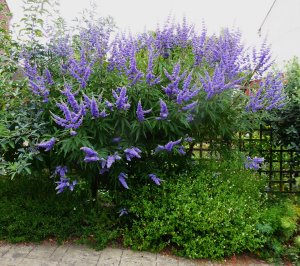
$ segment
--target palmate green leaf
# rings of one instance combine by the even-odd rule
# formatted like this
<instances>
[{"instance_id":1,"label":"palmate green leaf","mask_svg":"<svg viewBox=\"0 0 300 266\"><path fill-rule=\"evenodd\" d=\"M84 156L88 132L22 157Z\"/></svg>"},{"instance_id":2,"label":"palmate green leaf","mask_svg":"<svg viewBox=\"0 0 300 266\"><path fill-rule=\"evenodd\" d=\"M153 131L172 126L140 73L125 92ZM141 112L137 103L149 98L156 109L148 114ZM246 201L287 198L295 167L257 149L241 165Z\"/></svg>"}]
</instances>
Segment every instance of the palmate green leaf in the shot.
<instances>
[{"instance_id":1,"label":"palmate green leaf","mask_svg":"<svg viewBox=\"0 0 300 266\"><path fill-rule=\"evenodd\" d=\"M5 138L10 136L10 132L6 127L4 124L0 123L0 138L3 138L1 137Z\"/></svg>"},{"instance_id":2,"label":"palmate green leaf","mask_svg":"<svg viewBox=\"0 0 300 266\"><path fill-rule=\"evenodd\" d=\"M90 138L83 136L79 136L77 135L73 137L61 140L57 145L59 146L58 154L62 154L64 157L65 158L69 157L70 158L75 157L77 156L79 152L81 147L85 146L90 147L92 147L92 145L90 141L89 140Z\"/></svg>"}]
</instances>

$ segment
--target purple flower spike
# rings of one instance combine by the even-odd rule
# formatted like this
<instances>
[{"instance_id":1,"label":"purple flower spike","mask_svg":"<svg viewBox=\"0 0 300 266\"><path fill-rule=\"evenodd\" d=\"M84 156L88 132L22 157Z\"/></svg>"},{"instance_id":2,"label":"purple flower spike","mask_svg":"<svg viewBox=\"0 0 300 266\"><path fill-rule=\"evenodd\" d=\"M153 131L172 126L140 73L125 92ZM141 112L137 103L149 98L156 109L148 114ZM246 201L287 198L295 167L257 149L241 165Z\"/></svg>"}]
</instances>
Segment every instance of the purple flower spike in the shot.
<instances>
[{"instance_id":1,"label":"purple flower spike","mask_svg":"<svg viewBox=\"0 0 300 266\"><path fill-rule=\"evenodd\" d=\"M141 101L139 101L137 107L136 114L139 122L143 122L145 120L144 115L150 113L152 109L147 110L143 110L141 103Z\"/></svg>"},{"instance_id":2,"label":"purple flower spike","mask_svg":"<svg viewBox=\"0 0 300 266\"><path fill-rule=\"evenodd\" d=\"M46 68L44 72L46 79L49 85L54 85L54 82L51 74L49 70Z\"/></svg>"},{"instance_id":3,"label":"purple flower spike","mask_svg":"<svg viewBox=\"0 0 300 266\"><path fill-rule=\"evenodd\" d=\"M164 146L166 151L171 152L175 145L176 145L180 144L181 140L181 139L178 140L173 142L171 141L169 142Z\"/></svg>"},{"instance_id":4,"label":"purple flower spike","mask_svg":"<svg viewBox=\"0 0 300 266\"><path fill-rule=\"evenodd\" d=\"M75 129L79 127L82 124L83 120L83 115L85 112L85 107L82 103L78 108L79 108L77 113L74 109L77 109L76 104L71 106L75 112L72 112L67 105L68 104L62 103L56 103L59 108L63 113L65 117L65 118L60 117L52 113L51 113L54 120L57 124L65 128L66 129ZM70 100L68 97L68 101Z\"/></svg>"},{"instance_id":5,"label":"purple flower spike","mask_svg":"<svg viewBox=\"0 0 300 266\"><path fill-rule=\"evenodd\" d=\"M159 178L154 174L150 174L148 175L156 185L160 185L160 184L162 180Z\"/></svg>"},{"instance_id":6,"label":"purple flower spike","mask_svg":"<svg viewBox=\"0 0 300 266\"><path fill-rule=\"evenodd\" d=\"M184 149L184 146L180 146L178 149L179 154L183 155L187 154L186 153Z\"/></svg>"},{"instance_id":7,"label":"purple flower spike","mask_svg":"<svg viewBox=\"0 0 300 266\"><path fill-rule=\"evenodd\" d=\"M127 160L130 161L132 160L130 159L137 158L141 158L140 153L142 152L139 148L135 147L131 147L133 148L128 148L124 150L126 157Z\"/></svg>"},{"instance_id":8,"label":"purple flower spike","mask_svg":"<svg viewBox=\"0 0 300 266\"><path fill-rule=\"evenodd\" d=\"M52 176L50 177L53 177L57 175L59 175L61 177L65 177L67 172L68 172L68 170L67 166L57 166L55 169L55 170Z\"/></svg>"},{"instance_id":9,"label":"purple flower spike","mask_svg":"<svg viewBox=\"0 0 300 266\"><path fill-rule=\"evenodd\" d=\"M101 111L99 115L100 117L104 118L108 116L110 114L107 114L105 109Z\"/></svg>"},{"instance_id":10,"label":"purple flower spike","mask_svg":"<svg viewBox=\"0 0 300 266\"><path fill-rule=\"evenodd\" d=\"M105 103L107 108L111 111L113 111L113 107L114 105L110 102L106 100Z\"/></svg>"},{"instance_id":11,"label":"purple flower spike","mask_svg":"<svg viewBox=\"0 0 300 266\"><path fill-rule=\"evenodd\" d=\"M87 162L93 162L98 161L101 159L98 157L98 153L90 148L86 147L82 147L79 149L85 152L85 156L84 161Z\"/></svg>"},{"instance_id":12,"label":"purple flower spike","mask_svg":"<svg viewBox=\"0 0 300 266\"><path fill-rule=\"evenodd\" d=\"M167 106L165 102L161 99L160 100L160 117L157 118L157 120L165 120L168 116L169 114Z\"/></svg>"},{"instance_id":13,"label":"purple flower spike","mask_svg":"<svg viewBox=\"0 0 300 266\"><path fill-rule=\"evenodd\" d=\"M53 147L56 141L57 140L53 137L48 141L42 142L39 144L37 144L38 149L39 148L42 148L46 150L44 151L50 151Z\"/></svg>"},{"instance_id":14,"label":"purple flower spike","mask_svg":"<svg viewBox=\"0 0 300 266\"><path fill-rule=\"evenodd\" d=\"M252 158L248 156L247 157L245 164L245 168L248 169L258 170L259 169L261 164L264 162L264 158L262 158L256 157Z\"/></svg>"},{"instance_id":15,"label":"purple flower spike","mask_svg":"<svg viewBox=\"0 0 300 266\"><path fill-rule=\"evenodd\" d=\"M60 180L61 181L55 182L58 184L56 188L57 192L57 194L61 193L67 188L69 188L70 191L73 191L75 186L77 183L77 182L75 179L71 184L69 178L65 178L61 177Z\"/></svg>"},{"instance_id":16,"label":"purple flower spike","mask_svg":"<svg viewBox=\"0 0 300 266\"><path fill-rule=\"evenodd\" d=\"M109 169L112 165L114 163L118 160L121 160L121 157L116 153L113 155L111 155L107 157L106 163L106 167ZM102 165L103 167L103 164Z\"/></svg>"},{"instance_id":17,"label":"purple flower spike","mask_svg":"<svg viewBox=\"0 0 300 266\"><path fill-rule=\"evenodd\" d=\"M158 145L158 146L155 151L156 152L158 152L164 150L170 152L173 150L174 146L179 144L181 143L181 139L180 139L176 141L171 141L166 144L167 145L161 146L163 145Z\"/></svg>"},{"instance_id":18,"label":"purple flower spike","mask_svg":"<svg viewBox=\"0 0 300 266\"><path fill-rule=\"evenodd\" d=\"M131 81L130 85L134 85L135 84L143 77L143 73L137 69L136 59L135 56L135 52L133 48L132 50L129 58L130 64L129 69L127 71L127 75L129 79Z\"/></svg>"},{"instance_id":19,"label":"purple flower spike","mask_svg":"<svg viewBox=\"0 0 300 266\"><path fill-rule=\"evenodd\" d=\"M191 103L183 107L182 106L182 110L186 111L189 110L194 110L198 103L198 101L195 101Z\"/></svg>"},{"instance_id":20,"label":"purple flower spike","mask_svg":"<svg viewBox=\"0 0 300 266\"><path fill-rule=\"evenodd\" d=\"M88 157L87 155L84 159L85 162L92 162L99 161L100 160L98 156Z\"/></svg>"},{"instance_id":21,"label":"purple flower spike","mask_svg":"<svg viewBox=\"0 0 300 266\"><path fill-rule=\"evenodd\" d=\"M180 75L180 65L178 62L174 67L172 74L171 76L164 68L164 72L166 76L170 81L170 83L164 89L165 93L170 97L174 96L172 95L177 95L179 91L179 88L178 88L180 80L182 79L183 75Z\"/></svg>"},{"instance_id":22,"label":"purple flower spike","mask_svg":"<svg viewBox=\"0 0 300 266\"><path fill-rule=\"evenodd\" d=\"M79 149L83 151L87 154L86 155L91 157L94 156L98 156L98 153L90 148L86 147L82 147Z\"/></svg>"},{"instance_id":23,"label":"purple flower spike","mask_svg":"<svg viewBox=\"0 0 300 266\"><path fill-rule=\"evenodd\" d=\"M74 111L74 112L78 113L80 111L80 107L75 97L75 93L72 93L72 89L70 85L66 84L65 86L65 90L61 93L67 97L67 100L69 104L72 108Z\"/></svg>"},{"instance_id":24,"label":"purple flower spike","mask_svg":"<svg viewBox=\"0 0 300 266\"><path fill-rule=\"evenodd\" d=\"M116 100L115 104L118 110L126 110L130 108L130 104L128 102L128 96L126 96L127 91L125 87L122 87L117 89L118 92L119 90L119 96L116 91L112 90L113 96Z\"/></svg>"},{"instance_id":25,"label":"purple flower spike","mask_svg":"<svg viewBox=\"0 0 300 266\"><path fill-rule=\"evenodd\" d=\"M76 184L77 184L77 180L74 180L70 185L69 183L69 187L70 191L73 191Z\"/></svg>"},{"instance_id":26,"label":"purple flower spike","mask_svg":"<svg viewBox=\"0 0 300 266\"><path fill-rule=\"evenodd\" d=\"M129 189L128 185L127 184L125 179L127 179L127 175L125 173L121 172L118 177L118 178L120 182L124 188Z\"/></svg>"},{"instance_id":27,"label":"purple flower spike","mask_svg":"<svg viewBox=\"0 0 300 266\"><path fill-rule=\"evenodd\" d=\"M98 107L98 105L95 99L93 98L91 101L91 105L90 107L91 113L94 118L98 118L100 115Z\"/></svg>"},{"instance_id":28,"label":"purple flower spike","mask_svg":"<svg viewBox=\"0 0 300 266\"><path fill-rule=\"evenodd\" d=\"M152 86L159 83L160 81L160 77L156 77L153 73L153 66L154 68L153 61L154 57L153 50L153 49L150 45L148 48L149 52L148 59L148 64L146 78L146 82L151 86Z\"/></svg>"}]
</instances>

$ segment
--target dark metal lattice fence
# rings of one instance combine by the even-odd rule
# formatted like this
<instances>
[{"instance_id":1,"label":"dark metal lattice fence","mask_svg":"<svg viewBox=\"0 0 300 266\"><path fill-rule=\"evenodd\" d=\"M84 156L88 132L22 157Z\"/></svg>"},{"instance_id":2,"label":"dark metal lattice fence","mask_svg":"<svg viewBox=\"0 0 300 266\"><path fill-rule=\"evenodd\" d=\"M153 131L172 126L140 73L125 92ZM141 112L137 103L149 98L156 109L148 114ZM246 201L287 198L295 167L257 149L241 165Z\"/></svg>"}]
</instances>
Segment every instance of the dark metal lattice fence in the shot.
<instances>
[{"instance_id":1,"label":"dark metal lattice fence","mask_svg":"<svg viewBox=\"0 0 300 266\"><path fill-rule=\"evenodd\" d=\"M300 152L295 149L291 149L283 146L278 146L273 143L273 131L271 126L261 126L259 130L245 133L241 132L238 135L237 140L228 142L217 140L211 140L201 143L193 148L195 154L202 158L219 158L219 151L222 150L222 145L230 146L230 148L239 150L244 152L252 157L256 156L265 158L265 162L259 172L266 175L268 179L268 187L265 191L269 192L292 193L300 193Z\"/></svg>"}]
</instances>

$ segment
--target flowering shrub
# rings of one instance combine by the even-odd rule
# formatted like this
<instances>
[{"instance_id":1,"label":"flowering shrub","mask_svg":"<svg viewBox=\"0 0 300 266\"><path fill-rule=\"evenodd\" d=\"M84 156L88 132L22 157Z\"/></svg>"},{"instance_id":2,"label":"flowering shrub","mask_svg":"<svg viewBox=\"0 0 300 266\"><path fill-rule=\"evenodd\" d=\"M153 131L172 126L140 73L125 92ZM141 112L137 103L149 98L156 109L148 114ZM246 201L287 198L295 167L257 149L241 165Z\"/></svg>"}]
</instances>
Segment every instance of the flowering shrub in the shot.
<instances>
[{"instance_id":1,"label":"flowering shrub","mask_svg":"<svg viewBox=\"0 0 300 266\"><path fill-rule=\"evenodd\" d=\"M162 27L158 27L155 32L148 32L135 36L118 33L114 38L110 37L111 28L92 24L75 36L63 36L54 38L46 48L48 64L41 64L35 59L33 52L23 53L24 67L33 101L40 103L40 107L51 122L52 137L36 140L37 147L44 153L50 152L55 164L68 166L71 179L60 176L58 188L60 193L66 186L72 191L76 183L75 179L87 180L91 185L95 194L99 185L113 189L119 186L128 189L149 181L157 185L161 185L160 173L183 170L190 160L191 152L194 144L210 137L220 137L231 138L236 131L246 126L245 121L255 118L259 111L279 108L283 105L285 97L282 90L282 83L279 75L268 72L271 65L269 48L264 44L258 52L255 48L251 53L242 45L240 32L225 30L218 36L209 36L204 27L200 34L184 19L182 23L176 24L169 21ZM262 83L247 96L243 89L252 78L260 78L264 73L268 73Z\"/></svg>"}]
</instances>

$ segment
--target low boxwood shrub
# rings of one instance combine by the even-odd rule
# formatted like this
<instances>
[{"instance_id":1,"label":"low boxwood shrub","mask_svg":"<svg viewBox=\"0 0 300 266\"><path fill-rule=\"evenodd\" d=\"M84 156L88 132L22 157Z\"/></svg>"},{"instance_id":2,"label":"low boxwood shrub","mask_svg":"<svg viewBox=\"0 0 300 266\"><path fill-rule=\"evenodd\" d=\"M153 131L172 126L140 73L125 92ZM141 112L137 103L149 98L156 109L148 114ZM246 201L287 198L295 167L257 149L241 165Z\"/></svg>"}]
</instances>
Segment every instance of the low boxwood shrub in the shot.
<instances>
[{"instance_id":1,"label":"low boxwood shrub","mask_svg":"<svg viewBox=\"0 0 300 266\"><path fill-rule=\"evenodd\" d=\"M219 258L247 251L254 251L264 246L267 237L259 231L259 225L263 224L263 213L266 208L267 195L262 192L265 182L264 178L254 173L244 170L232 162L225 163L214 163L197 165L193 171L173 178L159 187L146 186L140 190L132 192L131 199L127 202L132 223L128 225L124 239L124 244L140 250L161 250L166 247L173 247L176 254L193 258Z\"/></svg>"},{"instance_id":2,"label":"low boxwood shrub","mask_svg":"<svg viewBox=\"0 0 300 266\"><path fill-rule=\"evenodd\" d=\"M74 193L69 192L58 195L55 193L53 181L43 177L31 179L27 177L12 180L5 178L0 178L0 240L3 240L14 243L19 242L38 242L49 239L54 239L60 243L66 240L96 245L99 248L103 248L112 240L118 237L119 229L118 210L113 206L108 207L95 205L94 202L87 200L90 196L86 195L86 189L79 189ZM109 203L109 199L103 199L100 201Z\"/></svg>"}]
</instances>

